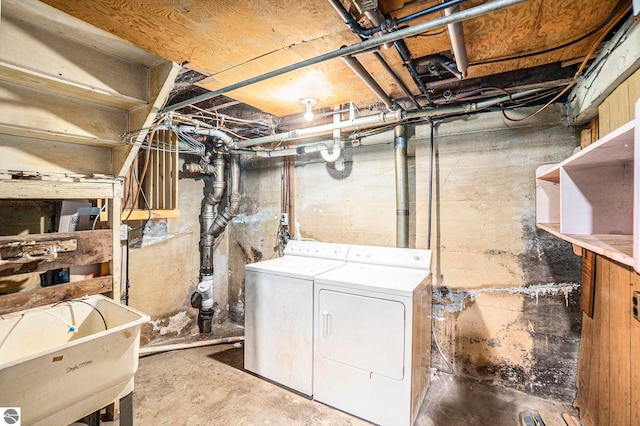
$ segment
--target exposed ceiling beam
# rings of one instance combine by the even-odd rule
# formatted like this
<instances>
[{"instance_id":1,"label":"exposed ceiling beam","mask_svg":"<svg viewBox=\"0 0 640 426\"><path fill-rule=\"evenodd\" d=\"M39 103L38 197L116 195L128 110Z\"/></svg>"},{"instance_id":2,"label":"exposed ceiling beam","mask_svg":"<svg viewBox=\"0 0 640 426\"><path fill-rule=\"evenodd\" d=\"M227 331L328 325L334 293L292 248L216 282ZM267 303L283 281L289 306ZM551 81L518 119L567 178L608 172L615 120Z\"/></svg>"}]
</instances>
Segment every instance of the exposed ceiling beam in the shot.
<instances>
[{"instance_id":1,"label":"exposed ceiling beam","mask_svg":"<svg viewBox=\"0 0 640 426\"><path fill-rule=\"evenodd\" d=\"M526 0L494 0L494 1L455 13L448 16L444 16L393 32L389 33L348 46L290 65L268 72L246 80L224 87L185 101L165 107L160 113L172 111L245 87L297 70L321 63L329 60L353 54L399 40L416 35L451 24L487 14L494 11L525 2Z\"/></svg>"}]
</instances>

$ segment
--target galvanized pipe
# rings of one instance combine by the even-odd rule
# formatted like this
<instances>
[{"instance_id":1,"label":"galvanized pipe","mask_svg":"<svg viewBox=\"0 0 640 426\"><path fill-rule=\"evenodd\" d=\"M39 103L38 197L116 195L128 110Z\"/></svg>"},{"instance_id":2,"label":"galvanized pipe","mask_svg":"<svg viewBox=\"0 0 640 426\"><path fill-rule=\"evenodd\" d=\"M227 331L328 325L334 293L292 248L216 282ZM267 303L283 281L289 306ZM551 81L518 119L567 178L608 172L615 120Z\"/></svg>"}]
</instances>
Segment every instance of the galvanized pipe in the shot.
<instances>
[{"instance_id":1,"label":"galvanized pipe","mask_svg":"<svg viewBox=\"0 0 640 426\"><path fill-rule=\"evenodd\" d=\"M520 99L549 89L546 87L528 90L522 92L486 100L481 102L409 111L395 111L367 116L344 121L306 128L297 129L289 131L238 142L237 147L244 148L268 143L307 138L331 133L334 129L353 130L375 127L381 124L387 124L398 123L406 120L423 118L438 117L455 114L469 113L505 102ZM240 149L233 152L243 153Z\"/></svg>"},{"instance_id":2,"label":"galvanized pipe","mask_svg":"<svg viewBox=\"0 0 640 426\"><path fill-rule=\"evenodd\" d=\"M425 16L448 8L453 7L468 1L469 0L451 0L431 7L415 13L396 19L396 23L399 25L405 24L413 20L421 18Z\"/></svg>"},{"instance_id":3,"label":"galvanized pipe","mask_svg":"<svg viewBox=\"0 0 640 426\"><path fill-rule=\"evenodd\" d=\"M408 248L409 232L409 205L408 182L407 147L406 129L404 125L397 125L394 129L395 170L396 206L396 246L402 248Z\"/></svg>"},{"instance_id":4,"label":"galvanized pipe","mask_svg":"<svg viewBox=\"0 0 640 426\"><path fill-rule=\"evenodd\" d=\"M488 13L528 1L526 0L494 0L494 1L461 11L448 16L441 17L393 32L389 33L348 46L305 60L238 82L193 98L163 108L159 113L164 113L207 100L226 93L294 71L347 55L357 54L358 52L399 40L451 24L484 15Z\"/></svg>"},{"instance_id":5,"label":"galvanized pipe","mask_svg":"<svg viewBox=\"0 0 640 426\"><path fill-rule=\"evenodd\" d=\"M380 47L376 47L375 50L359 52L359 54L368 53L372 53L384 69L418 109L422 107L416 100L414 96L377 50ZM354 33L358 34L364 40L363 32L367 30L362 27L344 7L339 0L329 0L329 2L340 16ZM383 18L378 10L376 10L377 14L371 11L365 13L376 27L379 27Z\"/></svg>"},{"instance_id":6,"label":"galvanized pipe","mask_svg":"<svg viewBox=\"0 0 640 426\"><path fill-rule=\"evenodd\" d=\"M421 109L422 107L417 101L414 96L403 82L378 52L373 52L374 57L376 58L385 70L406 95L409 99L414 105L417 109Z\"/></svg>"},{"instance_id":7,"label":"galvanized pipe","mask_svg":"<svg viewBox=\"0 0 640 426\"><path fill-rule=\"evenodd\" d=\"M388 110L393 110L394 108L393 102L386 92L380 86L371 75L357 59L350 55L348 55L341 58L344 62L365 84L385 105Z\"/></svg>"},{"instance_id":8,"label":"galvanized pipe","mask_svg":"<svg viewBox=\"0 0 640 426\"><path fill-rule=\"evenodd\" d=\"M399 122L404 117L401 110L361 117L351 120L342 121L335 123L329 123L322 125L306 128L297 129L289 131L238 142L237 144L238 148L245 148L251 146L274 142L312 137L333 132L335 129L346 130L361 129L374 127L380 124Z\"/></svg>"}]
</instances>

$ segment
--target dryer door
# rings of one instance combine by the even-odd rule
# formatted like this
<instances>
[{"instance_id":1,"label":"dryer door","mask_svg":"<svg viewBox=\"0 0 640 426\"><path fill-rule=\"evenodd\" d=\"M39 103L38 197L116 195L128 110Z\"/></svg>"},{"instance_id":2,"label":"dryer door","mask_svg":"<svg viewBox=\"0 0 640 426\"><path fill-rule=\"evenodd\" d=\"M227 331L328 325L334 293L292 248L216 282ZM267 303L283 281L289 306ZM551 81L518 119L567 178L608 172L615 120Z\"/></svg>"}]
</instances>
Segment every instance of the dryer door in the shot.
<instances>
[{"instance_id":1,"label":"dryer door","mask_svg":"<svg viewBox=\"0 0 640 426\"><path fill-rule=\"evenodd\" d=\"M351 294L331 290L321 289L318 294L318 353L323 358L393 379L402 380L404 376L405 305L401 302Z\"/></svg>"}]
</instances>

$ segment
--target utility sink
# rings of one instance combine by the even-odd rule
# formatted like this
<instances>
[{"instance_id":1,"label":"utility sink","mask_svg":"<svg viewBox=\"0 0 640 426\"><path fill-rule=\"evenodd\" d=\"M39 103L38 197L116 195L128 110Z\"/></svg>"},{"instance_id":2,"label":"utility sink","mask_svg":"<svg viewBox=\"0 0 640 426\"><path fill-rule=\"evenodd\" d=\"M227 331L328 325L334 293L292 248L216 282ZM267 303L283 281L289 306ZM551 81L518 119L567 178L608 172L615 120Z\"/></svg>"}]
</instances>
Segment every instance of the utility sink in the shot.
<instances>
[{"instance_id":1,"label":"utility sink","mask_svg":"<svg viewBox=\"0 0 640 426\"><path fill-rule=\"evenodd\" d=\"M149 321L147 315L100 295L87 297L0 316L0 407L21 407L22 425L38 425L69 424L96 411L133 391L133 377L138 367L139 346L141 325Z\"/></svg>"}]
</instances>

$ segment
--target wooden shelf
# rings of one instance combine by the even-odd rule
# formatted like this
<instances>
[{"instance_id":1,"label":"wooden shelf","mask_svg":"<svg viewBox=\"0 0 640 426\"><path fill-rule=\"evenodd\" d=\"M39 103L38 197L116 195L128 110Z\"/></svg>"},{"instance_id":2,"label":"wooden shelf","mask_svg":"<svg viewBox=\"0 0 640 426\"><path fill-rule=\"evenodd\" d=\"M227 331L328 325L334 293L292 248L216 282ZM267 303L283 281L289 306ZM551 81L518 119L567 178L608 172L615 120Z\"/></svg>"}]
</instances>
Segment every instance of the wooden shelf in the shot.
<instances>
[{"instance_id":1,"label":"wooden shelf","mask_svg":"<svg viewBox=\"0 0 640 426\"><path fill-rule=\"evenodd\" d=\"M536 174L536 178L547 181L560 183L560 170L563 168L581 166L593 166L600 167L607 164L611 165L623 162L629 162L633 161L634 155L634 130L636 126L636 120L632 120L584 149L579 151L562 162L540 170Z\"/></svg>"},{"instance_id":2,"label":"wooden shelf","mask_svg":"<svg viewBox=\"0 0 640 426\"><path fill-rule=\"evenodd\" d=\"M560 223L538 223L537 227L546 231L560 238L598 254L602 255L627 265L634 266L635 262L633 255L633 235L595 234L588 235L566 234L560 232Z\"/></svg>"},{"instance_id":3,"label":"wooden shelf","mask_svg":"<svg viewBox=\"0 0 640 426\"><path fill-rule=\"evenodd\" d=\"M540 166L536 172L536 217L537 227L581 247L633 267L640 272L640 185L635 185L640 179L640 130L637 118L622 126L558 164ZM640 99L636 105L636 117L640 117Z\"/></svg>"}]
</instances>

